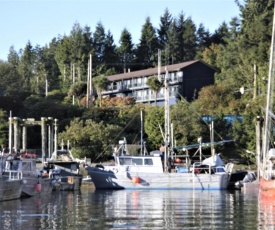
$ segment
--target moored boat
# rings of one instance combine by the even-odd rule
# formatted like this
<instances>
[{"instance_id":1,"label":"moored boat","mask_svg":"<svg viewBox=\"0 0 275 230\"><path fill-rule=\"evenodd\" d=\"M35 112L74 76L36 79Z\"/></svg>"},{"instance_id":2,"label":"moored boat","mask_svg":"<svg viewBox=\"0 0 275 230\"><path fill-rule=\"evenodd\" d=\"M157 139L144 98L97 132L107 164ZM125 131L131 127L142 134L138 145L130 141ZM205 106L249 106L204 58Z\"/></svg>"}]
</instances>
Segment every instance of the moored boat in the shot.
<instances>
[{"instance_id":1,"label":"moored boat","mask_svg":"<svg viewBox=\"0 0 275 230\"><path fill-rule=\"evenodd\" d=\"M44 168L48 173L50 178L54 179L53 186L54 184L53 190L72 191L76 190L80 190L82 182L82 175L80 174L79 167L80 162L76 161L76 160L73 156L70 150L62 149L61 150L57 150L53 152L51 158L47 159L47 162L45 162Z\"/></svg>"},{"instance_id":2,"label":"moored boat","mask_svg":"<svg viewBox=\"0 0 275 230\"><path fill-rule=\"evenodd\" d=\"M120 154L119 152L114 153L115 164L110 166L87 166L86 169L92 180L96 189L187 189L210 190L220 190L227 189L229 179L231 175L227 172L221 159L218 155L211 156L200 163L195 163L189 167L184 168L179 168L175 171L171 172L165 171L163 156L159 155L140 155L136 156L132 155L124 155L123 149Z\"/></svg>"},{"instance_id":3,"label":"moored boat","mask_svg":"<svg viewBox=\"0 0 275 230\"><path fill-rule=\"evenodd\" d=\"M275 154L275 149L270 149L269 151L267 160L265 164L265 169L267 169L262 172L262 175L260 179L260 188L263 192L267 194L267 196L271 196L275 197L275 163L273 155Z\"/></svg>"},{"instance_id":4,"label":"moored boat","mask_svg":"<svg viewBox=\"0 0 275 230\"><path fill-rule=\"evenodd\" d=\"M42 169L38 169L36 166L36 159L34 158L16 158L14 159L9 161L9 165L10 164L6 170L5 174L9 173L11 171L18 171L22 172L22 177L23 181L21 197L28 197L38 195L42 195L51 194L53 188L52 181L53 179L49 178L47 175L43 175L43 173Z\"/></svg>"},{"instance_id":5,"label":"moored boat","mask_svg":"<svg viewBox=\"0 0 275 230\"><path fill-rule=\"evenodd\" d=\"M1 157L0 160L0 201L5 201L9 200L18 199L20 198L23 184L22 176L22 172L18 171L10 171L7 173L3 173L4 171L4 167L6 159L7 158Z\"/></svg>"}]
</instances>

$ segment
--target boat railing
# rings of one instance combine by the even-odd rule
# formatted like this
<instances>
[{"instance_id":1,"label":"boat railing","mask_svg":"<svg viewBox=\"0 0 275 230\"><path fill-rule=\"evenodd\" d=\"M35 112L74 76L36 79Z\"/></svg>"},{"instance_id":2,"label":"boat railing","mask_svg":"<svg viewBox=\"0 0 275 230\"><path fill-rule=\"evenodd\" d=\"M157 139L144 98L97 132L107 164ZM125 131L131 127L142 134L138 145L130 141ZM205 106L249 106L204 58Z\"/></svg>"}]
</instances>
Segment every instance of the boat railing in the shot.
<instances>
[{"instance_id":1,"label":"boat railing","mask_svg":"<svg viewBox=\"0 0 275 230\"><path fill-rule=\"evenodd\" d=\"M204 174L202 173L207 174L211 174L211 167L209 164L208 167L204 167L207 165L203 165L203 166L197 162L196 161L193 165L192 173L195 174Z\"/></svg>"},{"instance_id":2,"label":"boat railing","mask_svg":"<svg viewBox=\"0 0 275 230\"><path fill-rule=\"evenodd\" d=\"M11 180L20 180L24 177L23 176L21 171L12 170L7 171L8 173L8 179Z\"/></svg>"}]
</instances>

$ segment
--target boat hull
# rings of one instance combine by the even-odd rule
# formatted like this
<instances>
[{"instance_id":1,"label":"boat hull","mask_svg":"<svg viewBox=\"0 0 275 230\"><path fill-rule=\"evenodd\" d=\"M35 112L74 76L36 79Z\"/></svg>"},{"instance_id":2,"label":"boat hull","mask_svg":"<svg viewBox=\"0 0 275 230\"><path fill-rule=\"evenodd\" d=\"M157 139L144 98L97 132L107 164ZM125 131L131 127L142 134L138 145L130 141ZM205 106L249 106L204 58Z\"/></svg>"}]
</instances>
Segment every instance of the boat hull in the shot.
<instances>
[{"instance_id":1,"label":"boat hull","mask_svg":"<svg viewBox=\"0 0 275 230\"><path fill-rule=\"evenodd\" d=\"M54 191L58 190L63 191L76 191L81 189L82 180L82 176L64 176L57 179L55 179L54 187L53 189Z\"/></svg>"},{"instance_id":2,"label":"boat hull","mask_svg":"<svg viewBox=\"0 0 275 230\"><path fill-rule=\"evenodd\" d=\"M220 190L227 189L228 182L229 178L229 174L206 174L184 173L142 173L120 172L116 173L109 171L102 170L95 168L90 168L88 172L93 182L96 189L183 189L210 190Z\"/></svg>"},{"instance_id":3,"label":"boat hull","mask_svg":"<svg viewBox=\"0 0 275 230\"><path fill-rule=\"evenodd\" d=\"M52 179L50 178L40 178L34 175L24 176L23 174L23 180L24 182L22 188L22 192L21 197L29 197L37 195L42 195L51 194L51 193L53 189Z\"/></svg>"},{"instance_id":4,"label":"boat hull","mask_svg":"<svg viewBox=\"0 0 275 230\"><path fill-rule=\"evenodd\" d=\"M260 178L260 188L263 194L266 194L268 196L275 197L275 180L265 180L264 178Z\"/></svg>"},{"instance_id":5,"label":"boat hull","mask_svg":"<svg viewBox=\"0 0 275 230\"><path fill-rule=\"evenodd\" d=\"M19 199L21 195L22 187L22 180L6 180L0 179L0 201L4 201L16 199Z\"/></svg>"}]
</instances>

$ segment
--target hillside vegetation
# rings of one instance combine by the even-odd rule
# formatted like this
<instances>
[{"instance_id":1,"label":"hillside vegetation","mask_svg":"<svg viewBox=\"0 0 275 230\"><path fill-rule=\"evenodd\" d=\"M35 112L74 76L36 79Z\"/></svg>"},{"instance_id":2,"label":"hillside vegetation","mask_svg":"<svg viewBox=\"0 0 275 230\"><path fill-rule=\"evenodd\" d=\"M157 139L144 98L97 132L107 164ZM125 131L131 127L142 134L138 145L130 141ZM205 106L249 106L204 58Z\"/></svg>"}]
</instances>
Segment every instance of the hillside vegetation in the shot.
<instances>
[{"instance_id":1,"label":"hillside vegetation","mask_svg":"<svg viewBox=\"0 0 275 230\"><path fill-rule=\"evenodd\" d=\"M144 138L148 151L160 148L164 143L160 127L164 128L164 114L163 107L137 104L130 98L126 100L118 98L107 101L94 92L93 102L86 106L86 98L88 62L90 55L92 56L92 72L94 91L99 93L105 86L104 77L113 74L122 73L128 69L132 71L158 66L158 50L162 51L161 62L163 66L198 59L203 61L216 69L215 84L204 88L198 93L199 97L188 104L183 98L171 108L171 121L174 126L174 141L176 145L184 145L196 143L199 136L205 141L209 141L210 132L209 127L210 123L202 120L205 115L215 117L215 140L219 141L225 139L235 141L224 146L218 146L216 151L221 153L226 158L241 156L251 161L255 161L255 156L247 154L246 151L255 152L255 118L263 115L269 59L274 4L272 0L245 0L243 6L236 1L240 10L239 18L235 17L228 23L223 22L212 35L202 24L196 26L190 17L186 19L183 13L173 17L167 8L160 18L159 28L154 28L149 16L141 28L140 44L133 44L131 35L127 29L122 30L119 45L115 45L111 31L106 32L102 23L98 23L94 32L88 26L82 27L78 23L74 24L70 34L54 38L45 46L36 45L35 47L29 42L18 52L11 46L7 61L0 60L0 145L8 145L8 117L12 110L12 116L40 119L45 116L59 119L59 142L69 140L75 157L89 157L93 161L107 159L120 138L126 137L128 143L140 144L141 128L140 110L144 111ZM40 127L28 128L28 148L41 148ZM222 118L227 114L237 118L230 124ZM239 93L242 86L243 94Z\"/></svg>"}]
</instances>

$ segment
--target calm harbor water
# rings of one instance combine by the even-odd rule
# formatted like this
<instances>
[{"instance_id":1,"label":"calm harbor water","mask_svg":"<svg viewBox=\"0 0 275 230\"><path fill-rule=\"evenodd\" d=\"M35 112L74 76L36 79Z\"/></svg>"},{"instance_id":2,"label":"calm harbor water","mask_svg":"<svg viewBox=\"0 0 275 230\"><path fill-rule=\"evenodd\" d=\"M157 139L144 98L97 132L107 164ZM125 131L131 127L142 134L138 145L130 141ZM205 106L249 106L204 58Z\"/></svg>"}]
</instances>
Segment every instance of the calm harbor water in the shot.
<instances>
[{"instance_id":1,"label":"calm harbor water","mask_svg":"<svg viewBox=\"0 0 275 230\"><path fill-rule=\"evenodd\" d=\"M100 190L96 191L90 187L84 186L80 192L54 192L48 196L40 197L34 197L0 203L0 229L4 230L19 229L25 230L38 229L100 229L174 229L239 229L243 230L248 229L275 229L275 204L273 200L263 199L259 194L255 193L245 194L240 191L200 191L174 190L170 191L166 190L137 191L129 190L112 191Z\"/></svg>"}]
</instances>

